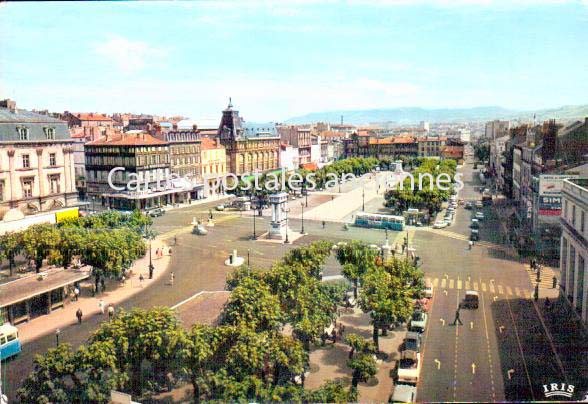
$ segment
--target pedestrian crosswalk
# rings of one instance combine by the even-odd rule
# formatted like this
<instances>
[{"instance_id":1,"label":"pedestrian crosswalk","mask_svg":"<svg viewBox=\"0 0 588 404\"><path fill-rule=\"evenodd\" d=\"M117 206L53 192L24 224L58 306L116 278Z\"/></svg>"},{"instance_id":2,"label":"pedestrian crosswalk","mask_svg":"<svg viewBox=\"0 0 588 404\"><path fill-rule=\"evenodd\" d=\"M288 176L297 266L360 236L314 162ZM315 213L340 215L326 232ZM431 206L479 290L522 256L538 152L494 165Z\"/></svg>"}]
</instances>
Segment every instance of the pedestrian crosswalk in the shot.
<instances>
[{"instance_id":1,"label":"pedestrian crosswalk","mask_svg":"<svg viewBox=\"0 0 588 404\"><path fill-rule=\"evenodd\" d=\"M495 284L493 280L487 281L473 281L458 279L452 279L447 277L435 278L427 277L426 281L433 285L433 289L444 289L467 290L471 290L484 292L488 292L493 295L499 295L510 296L530 299L533 293L533 290L518 287L514 287L507 285Z\"/></svg>"},{"instance_id":2,"label":"pedestrian crosswalk","mask_svg":"<svg viewBox=\"0 0 588 404\"><path fill-rule=\"evenodd\" d=\"M417 229L420 231L427 231L435 233L440 235L458 240L469 241L469 237L466 235L453 232L448 230L440 229L435 229L428 227L424 227ZM482 246L488 248L499 249L497 250L507 251L509 247L485 241L476 241L474 245Z\"/></svg>"},{"instance_id":3,"label":"pedestrian crosswalk","mask_svg":"<svg viewBox=\"0 0 588 404\"><path fill-rule=\"evenodd\" d=\"M554 276L556 279L556 288L559 287L559 275L553 268L546 266L541 266L540 273L540 278L539 287L549 289L553 288L554 284ZM535 285L537 282L537 272L531 269L530 265L526 263L525 269L531 281L531 283Z\"/></svg>"}]
</instances>

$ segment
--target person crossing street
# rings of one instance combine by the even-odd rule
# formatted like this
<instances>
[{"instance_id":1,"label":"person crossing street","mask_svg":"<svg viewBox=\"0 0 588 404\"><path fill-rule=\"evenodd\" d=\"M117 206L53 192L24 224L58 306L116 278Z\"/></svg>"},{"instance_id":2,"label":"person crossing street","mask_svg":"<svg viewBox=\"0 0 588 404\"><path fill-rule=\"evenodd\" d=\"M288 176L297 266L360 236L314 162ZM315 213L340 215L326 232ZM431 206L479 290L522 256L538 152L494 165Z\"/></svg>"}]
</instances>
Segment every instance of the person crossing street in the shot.
<instances>
[{"instance_id":1,"label":"person crossing street","mask_svg":"<svg viewBox=\"0 0 588 404\"><path fill-rule=\"evenodd\" d=\"M460 318L460 308L458 307L455 313L455 318L453 323L451 324L453 325L457 325L455 324L459 323L459 325L463 325L463 323Z\"/></svg>"}]
</instances>

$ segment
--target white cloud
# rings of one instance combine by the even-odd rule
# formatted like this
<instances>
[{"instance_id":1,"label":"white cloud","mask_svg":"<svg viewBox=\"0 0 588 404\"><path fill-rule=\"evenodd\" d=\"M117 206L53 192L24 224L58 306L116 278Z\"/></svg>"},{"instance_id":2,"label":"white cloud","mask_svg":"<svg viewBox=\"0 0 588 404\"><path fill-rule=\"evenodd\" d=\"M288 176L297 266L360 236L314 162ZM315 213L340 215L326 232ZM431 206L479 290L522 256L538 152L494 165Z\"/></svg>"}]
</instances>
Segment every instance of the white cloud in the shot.
<instances>
[{"instance_id":1,"label":"white cloud","mask_svg":"<svg viewBox=\"0 0 588 404\"><path fill-rule=\"evenodd\" d=\"M155 60L167 54L164 50L152 47L146 43L141 41L133 41L120 36L115 36L106 41L96 45L94 50L97 54L113 64L120 70L124 72L134 72L143 69L150 60Z\"/></svg>"}]
</instances>

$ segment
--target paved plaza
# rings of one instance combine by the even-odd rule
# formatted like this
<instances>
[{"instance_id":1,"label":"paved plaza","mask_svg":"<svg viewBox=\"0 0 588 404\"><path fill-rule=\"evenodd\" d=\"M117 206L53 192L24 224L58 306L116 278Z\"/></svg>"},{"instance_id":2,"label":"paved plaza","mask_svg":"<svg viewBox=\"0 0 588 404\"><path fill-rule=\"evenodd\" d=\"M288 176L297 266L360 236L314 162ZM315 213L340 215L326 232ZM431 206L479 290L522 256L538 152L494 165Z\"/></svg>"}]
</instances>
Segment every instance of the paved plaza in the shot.
<instances>
[{"instance_id":1,"label":"paved plaza","mask_svg":"<svg viewBox=\"0 0 588 404\"><path fill-rule=\"evenodd\" d=\"M469 223L471 212L459 207L454 225L445 229L409 228L402 232L389 232L390 244L399 248L405 236L420 258L424 273L434 286L434 295L430 309L430 321L424 336L424 359L417 399L421 401L489 401L542 399L542 383L567 382L576 385L577 391L586 391L588 371L585 358L588 353L586 337L563 305L548 310L542 305L545 297L555 300L558 290L552 289L548 277L559 276L556 269L546 270L542 275L538 302L533 301L534 276L527 263L520 260L510 246L500 243L500 219L490 206L484 209L487 218L482 224L481 239L472 250L468 250ZM216 200L171 210L155 221L153 228L158 234L158 242L172 246L173 254L159 264L158 277L140 289L132 278L125 287L113 284L105 298L121 308L164 306L175 307L185 327L197 322L213 324L229 294L225 290L225 279L234 269L223 264L233 249L254 267L266 270L290 249L318 240L342 241L355 239L382 245L385 239L384 231L352 227L344 231L342 223L364 207L369 213L382 210L383 196L368 182L365 201L362 188L351 182L342 186L341 193L334 189L289 201L291 232L301 232L303 202L305 235L290 244L252 241L254 226L257 236L268 230L270 217L269 209L254 217L253 212L215 211ZM5 392L13 399L18 383L31 371L33 356L55 345L54 328L61 327L60 341L80 345L100 324L95 298L83 297L82 302L88 310L82 325L75 324L72 305L22 326L21 333L26 339L21 356L6 364ZM404 330L395 330L380 339L383 353L376 378L359 386L360 401L379 402L387 400L393 389L392 373ZM308 387L318 386L323 380L341 377L350 381L350 372L346 365L348 348L338 341L334 346L318 347L311 352L311 372L306 381ZM480 309L461 313L464 326L450 326L456 308L467 289L477 290L481 297ZM346 334L352 331L371 338L369 316L357 311L343 314L339 321L346 325ZM473 189L477 182L469 164L464 169L466 187L459 196L468 199L476 199L480 196ZM206 236L192 234L192 218L205 221L212 211L214 224ZM338 278L341 267L332 256L324 267L324 276ZM137 273L148 269L144 258L136 263ZM169 285L168 278L171 271L175 274L175 285Z\"/></svg>"}]
</instances>

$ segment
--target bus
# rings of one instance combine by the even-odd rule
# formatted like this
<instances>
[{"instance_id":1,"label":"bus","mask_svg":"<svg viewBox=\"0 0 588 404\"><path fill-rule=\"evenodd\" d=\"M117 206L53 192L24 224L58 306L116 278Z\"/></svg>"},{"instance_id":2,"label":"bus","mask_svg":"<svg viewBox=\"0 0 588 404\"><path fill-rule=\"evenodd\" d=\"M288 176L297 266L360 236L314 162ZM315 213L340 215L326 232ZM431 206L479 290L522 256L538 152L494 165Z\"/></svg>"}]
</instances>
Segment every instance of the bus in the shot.
<instances>
[{"instance_id":1,"label":"bus","mask_svg":"<svg viewBox=\"0 0 588 404\"><path fill-rule=\"evenodd\" d=\"M21 351L21 346L20 341L18 336L18 332L17 328L8 323L4 323L6 324L0 325L0 360L4 361L5 360L14 356L18 355Z\"/></svg>"},{"instance_id":2,"label":"bus","mask_svg":"<svg viewBox=\"0 0 588 404\"><path fill-rule=\"evenodd\" d=\"M405 220L403 216L397 216L384 214L380 214L366 213L361 212L356 214L355 219L355 226L361 227L374 228L386 229L398 231L402 231L404 228Z\"/></svg>"}]
</instances>

